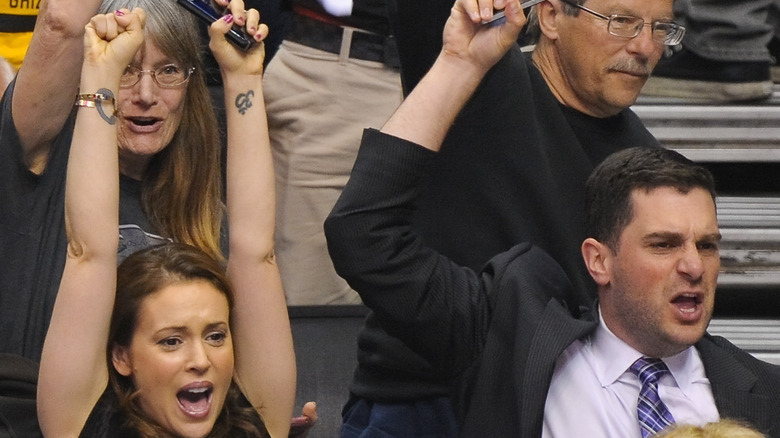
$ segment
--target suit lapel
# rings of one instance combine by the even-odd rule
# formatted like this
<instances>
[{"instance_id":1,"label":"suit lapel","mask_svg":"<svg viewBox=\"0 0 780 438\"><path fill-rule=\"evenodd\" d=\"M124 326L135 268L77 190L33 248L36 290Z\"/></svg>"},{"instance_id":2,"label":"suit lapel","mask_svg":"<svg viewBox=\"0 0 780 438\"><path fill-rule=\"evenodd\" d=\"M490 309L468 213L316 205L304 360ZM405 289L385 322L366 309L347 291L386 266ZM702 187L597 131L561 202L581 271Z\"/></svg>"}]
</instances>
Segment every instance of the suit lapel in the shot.
<instances>
[{"instance_id":1,"label":"suit lapel","mask_svg":"<svg viewBox=\"0 0 780 438\"><path fill-rule=\"evenodd\" d=\"M521 430L519 436L524 437L536 437L541 436L545 403L556 360L563 351L576 340L591 332L598 324L592 320L575 319L557 300L551 300L546 307L534 334L527 356L525 370L522 376L516 375L517 394L524 394L523 401L520 405L519 422Z\"/></svg>"},{"instance_id":2,"label":"suit lapel","mask_svg":"<svg viewBox=\"0 0 780 438\"><path fill-rule=\"evenodd\" d=\"M714 343L708 336L695 345L699 351L707 376L710 381L716 405L721 417L748 420L752 423L756 423L756 416L766 411L765 407L769 400L764 396L752 393L751 391L758 380L756 375L749 370L732 356ZM759 422L770 421L770 418L765 418Z\"/></svg>"}]
</instances>

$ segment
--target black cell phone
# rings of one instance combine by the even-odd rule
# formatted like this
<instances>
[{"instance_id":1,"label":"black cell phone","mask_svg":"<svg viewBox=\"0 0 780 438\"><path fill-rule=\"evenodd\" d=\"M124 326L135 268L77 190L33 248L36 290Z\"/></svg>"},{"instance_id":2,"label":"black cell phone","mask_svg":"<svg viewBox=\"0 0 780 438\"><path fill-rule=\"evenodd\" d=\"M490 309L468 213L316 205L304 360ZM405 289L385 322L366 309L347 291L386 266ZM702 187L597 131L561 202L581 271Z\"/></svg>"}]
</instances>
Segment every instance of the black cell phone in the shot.
<instances>
[{"instance_id":1,"label":"black cell phone","mask_svg":"<svg viewBox=\"0 0 780 438\"><path fill-rule=\"evenodd\" d=\"M178 3L208 25L210 25L215 21L221 19L221 15L214 10L208 0L177 0ZM235 25L226 33L226 38L237 47L245 51L250 49L255 41L239 27Z\"/></svg>"},{"instance_id":2,"label":"black cell phone","mask_svg":"<svg viewBox=\"0 0 780 438\"><path fill-rule=\"evenodd\" d=\"M482 25L494 23L500 24L504 21L499 22L499 20L503 20L505 17L505 13L503 10L499 11L494 10L494 14L492 19L486 21L482 21ZM521 8L526 9L540 3L545 0L526 0L521 3Z\"/></svg>"}]
</instances>

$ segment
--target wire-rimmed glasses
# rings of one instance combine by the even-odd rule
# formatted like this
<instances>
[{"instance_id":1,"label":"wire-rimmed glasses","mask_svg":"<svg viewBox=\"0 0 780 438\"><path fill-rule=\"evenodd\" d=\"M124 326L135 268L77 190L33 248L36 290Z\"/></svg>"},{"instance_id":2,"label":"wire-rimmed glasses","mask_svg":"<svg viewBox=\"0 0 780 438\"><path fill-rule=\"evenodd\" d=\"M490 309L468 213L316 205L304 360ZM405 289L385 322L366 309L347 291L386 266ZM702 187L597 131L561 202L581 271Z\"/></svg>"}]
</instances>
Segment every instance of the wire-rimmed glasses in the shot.
<instances>
[{"instance_id":1,"label":"wire-rimmed glasses","mask_svg":"<svg viewBox=\"0 0 780 438\"><path fill-rule=\"evenodd\" d=\"M682 40L685 33L685 28L678 24L666 21L655 21L651 23L646 23L644 19L630 15L618 14L612 14L607 16L575 3L571 0L560 0L565 3L578 8L590 14L608 22L608 31L611 35L623 38L630 39L634 38L639 35L645 25L651 26L653 40L661 44L668 46L674 46L679 44Z\"/></svg>"},{"instance_id":2,"label":"wire-rimmed glasses","mask_svg":"<svg viewBox=\"0 0 780 438\"><path fill-rule=\"evenodd\" d=\"M125 70L120 79L120 87L131 87L138 83L144 74L150 74L157 85L162 88L172 88L183 84L187 82L191 74L195 71L195 67L191 67L187 69L183 69L175 64L167 64L152 70L142 70L133 66L128 66Z\"/></svg>"}]
</instances>

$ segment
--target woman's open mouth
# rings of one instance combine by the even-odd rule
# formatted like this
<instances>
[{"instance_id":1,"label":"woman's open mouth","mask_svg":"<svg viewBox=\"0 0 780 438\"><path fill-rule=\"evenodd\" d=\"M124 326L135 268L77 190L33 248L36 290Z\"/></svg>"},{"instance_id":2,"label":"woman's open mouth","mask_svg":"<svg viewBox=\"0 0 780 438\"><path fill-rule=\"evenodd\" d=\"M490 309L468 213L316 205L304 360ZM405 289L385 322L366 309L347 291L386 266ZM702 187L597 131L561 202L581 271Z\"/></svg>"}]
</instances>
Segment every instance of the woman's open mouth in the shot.
<instances>
[{"instance_id":1,"label":"woman's open mouth","mask_svg":"<svg viewBox=\"0 0 780 438\"><path fill-rule=\"evenodd\" d=\"M177 398L180 406L186 415L196 418L202 418L208 415L211 407L211 396L213 392L213 388L211 384L198 383L189 385L184 388L177 393Z\"/></svg>"},{"instance_id":2,"label":"woman's open mouth","mask_svg":"<svg viewBox=\"0 0 780 438\"><path fill-rule=\"evenodd\" d=\"M126 120L129 127L132 132L136 132L141 133L157 131L163 120L155 117L128 117L124 120Z\"/></svg>"}]
</instances>

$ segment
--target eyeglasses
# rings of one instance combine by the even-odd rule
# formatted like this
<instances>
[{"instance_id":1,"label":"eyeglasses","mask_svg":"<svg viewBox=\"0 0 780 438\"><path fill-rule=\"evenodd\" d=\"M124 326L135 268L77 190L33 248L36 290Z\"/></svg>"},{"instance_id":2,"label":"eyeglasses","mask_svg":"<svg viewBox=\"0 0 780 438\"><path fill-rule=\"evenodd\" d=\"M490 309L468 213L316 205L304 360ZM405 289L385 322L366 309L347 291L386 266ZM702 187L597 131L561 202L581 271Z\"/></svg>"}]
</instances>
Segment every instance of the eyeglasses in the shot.
<instances>
[{"instance_id":1,"label":"eyeglasses","mask_svg":"<svg viewBox=\"0 0 780 438\"><path fill-rule=\"evenodd\" d=\"M143 75L147 73L151 75L155 83L162 88L172 88L183 84L187 82L191 74L195 71L195 67L191 67L187 69L183 69L174 64L166 64L154 70L142 70L136 67L128 66L125 70L120 79L120 87L131 87L138 83Z\"/></svg>"},{"instance_id":2,"label":"eyeglasses","mask_svg":"<svg viewBox=\"0 0 780 438\"><path fill-rule=\"evenodd\" d=\"M645 25L651 26L653 40L661 44L669 46L675 46L681 42L685 33L685 27L671 22L655 21L650 24L645 22L642 18L629 15L618 14L614 14L607 16L594 11L579 4L573 3L572 0L561 0L562 2L578 8L608 22L608 31L611 35L623 38L631 39L639 35Z\"/></svg>"}]
</instances>

